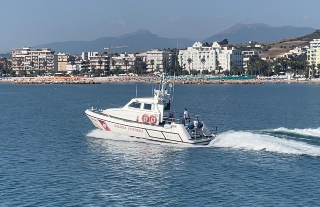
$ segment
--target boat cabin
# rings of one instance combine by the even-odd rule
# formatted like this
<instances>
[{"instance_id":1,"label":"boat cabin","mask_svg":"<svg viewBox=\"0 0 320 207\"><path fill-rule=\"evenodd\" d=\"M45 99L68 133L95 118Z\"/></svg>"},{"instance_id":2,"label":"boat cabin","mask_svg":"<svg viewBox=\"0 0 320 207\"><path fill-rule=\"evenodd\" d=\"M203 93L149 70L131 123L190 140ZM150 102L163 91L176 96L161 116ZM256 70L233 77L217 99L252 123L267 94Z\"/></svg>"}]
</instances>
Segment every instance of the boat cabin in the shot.
<instances>
[{"instance_id":1,"label":"boat cabin","mask_svg":"<svg viewBox=\"0 0 320 207\"><path fill-rule=\"evenodd\" d=\"M165 123L163 122L172 116L172 100L170 96L166 90L154 90L154 97L142 98L134 98L129 102L122 108L114 108L105 110L108 115L127 120L131 121L140 122L145 124L160 125Z\"/></svg>"}]
</instances>

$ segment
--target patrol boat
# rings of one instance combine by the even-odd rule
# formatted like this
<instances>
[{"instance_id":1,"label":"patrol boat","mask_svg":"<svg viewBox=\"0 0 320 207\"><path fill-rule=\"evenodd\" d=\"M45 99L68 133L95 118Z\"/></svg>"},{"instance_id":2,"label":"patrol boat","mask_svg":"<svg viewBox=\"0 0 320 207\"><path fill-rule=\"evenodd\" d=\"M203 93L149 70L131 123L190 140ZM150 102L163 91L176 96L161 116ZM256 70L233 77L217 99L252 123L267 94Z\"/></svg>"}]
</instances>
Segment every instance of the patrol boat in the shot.
<instances>
[{"instance_id":1,"label":"patrol boat","mask_svg":"<svg viewBox=\"0 0 320 207\"><path fill-rule=\"evenodd\" d=\"M194 120L188 120L186 124L182 121L183 117L172 110L172 106L173 99L166 89L168 84L164 82L159 90L153 89L154 96L145 98L134 98L123 107L121 108L111 108L103 110L91 108L86 110L85 112L88 117L97 128L110 132L126 135L133 137L156 141L169 143L173 143L197 145L207 145L216 136L217 128L214 130L210 130L205 126L204 122L199 119L199 116L195 116Z\"/></svg>"}]
</instances>

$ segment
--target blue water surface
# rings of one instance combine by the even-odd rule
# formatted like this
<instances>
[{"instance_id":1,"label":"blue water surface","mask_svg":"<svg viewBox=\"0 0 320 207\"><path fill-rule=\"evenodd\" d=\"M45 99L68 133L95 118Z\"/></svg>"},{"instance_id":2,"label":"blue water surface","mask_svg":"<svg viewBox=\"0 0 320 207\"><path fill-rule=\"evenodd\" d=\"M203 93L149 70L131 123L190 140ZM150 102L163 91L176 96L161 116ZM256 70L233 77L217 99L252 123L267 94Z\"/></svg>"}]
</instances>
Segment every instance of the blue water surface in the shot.
<instances>
[{"instance_id":1,"label":"blue water surface","mask_svg":"<svg viewBox=\"0 0 320 207\"><path fill-rule=\"evenodd\" d=\"M220 135L207 147L188 147L150 142L96 130L84 113L85 109L92 106L103 108L122 106L135 96L138 87L138 97L151 96L153 84L126 84L74 85L26 85L0 84L0 104L1 108L0 141L0 206L185 206L320 206L320 117L320 85L310 84L217 85L174 85L174 109L181 112L186 107L191 115L200 115L206 125L213 128L217 125Z\"/></svg>"}]
</instances>

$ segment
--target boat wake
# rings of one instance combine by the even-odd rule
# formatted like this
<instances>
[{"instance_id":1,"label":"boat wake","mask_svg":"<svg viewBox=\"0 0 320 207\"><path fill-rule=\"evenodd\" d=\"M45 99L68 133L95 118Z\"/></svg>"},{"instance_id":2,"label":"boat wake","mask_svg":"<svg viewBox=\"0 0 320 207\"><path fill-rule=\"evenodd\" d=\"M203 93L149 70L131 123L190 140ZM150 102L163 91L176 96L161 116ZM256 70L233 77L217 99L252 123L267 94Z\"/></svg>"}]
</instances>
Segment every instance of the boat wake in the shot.
<instances>
[{"instance_id":1,"label":"boat wake","mask_svg":"<svg viewBox=\"0 0 320 207\"><path fill-rule=\"evenodd\" d=\"M272 132L291 135L296 135L306 137L315 137L320 138L320 128L312 129L313 128L301 129L296 128L294 129L290 129L282 127L272 130Z\"/></svg>"},{"instance_id":2,"label":"boat wake","mask_svg":"<svg viewBox=\"0 0 320 207\"><path fill-rule=\"evenodd\" d=\"M251 132L238 131L229 131L218 135L208 146L214 147L218 147L239 149L259 151L263 150L264 151L280 153L285 154L304 155L315 156L320 156L320 146L312 145L304 142L282 138L277 137L270 135Z\"/></svg>"},{"instance_id":3,"label":"boat wake","mask_svg":"<svg viewBox=\"0 0 320 207\"><path fill-rule=\"evenodd\" d=\"M300 140L296 140L288 138L283 137L277 137L277 134L264 134L263 131L252 132L242 131L230 131L219 134L214 140L210 141L209 147L227 148L247 150L260 151L272 152L282 154L303 155L316 156L320 156L320 146L311 144ZM99 129L95 129L85 135L88 137L111 140L115 141L130 142L140 142L150 144L163 145L177 147L208 147L206 146L178 145L179 144L162 143L154 141L136 138L118 134L107 132ZM320 129L294 129L292 130L284 128L279 128L270 131L277 131L289 134L292 133L303 136L311 136L316 137L318 132L320 138Z\"/></svg>"}]
</instances>

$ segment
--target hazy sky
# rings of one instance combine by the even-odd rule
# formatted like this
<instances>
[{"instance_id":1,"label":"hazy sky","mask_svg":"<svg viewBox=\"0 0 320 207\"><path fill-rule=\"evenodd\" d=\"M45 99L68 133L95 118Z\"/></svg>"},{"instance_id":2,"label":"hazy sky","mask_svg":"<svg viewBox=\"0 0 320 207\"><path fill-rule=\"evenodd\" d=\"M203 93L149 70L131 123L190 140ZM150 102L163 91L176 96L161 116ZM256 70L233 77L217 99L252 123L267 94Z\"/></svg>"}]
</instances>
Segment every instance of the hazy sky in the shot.
<instances>
[{"instance_id":1,"label":"hazy sky","mask_svg":"<svg viewBox=\"0 0 320 207\"><path fill-rule=\"evenodd\" d=\"M220 32L237 23L263 23L275 26L282 26L287 25L320 28L319 24L320 14L319 10L320 0L198 0L194 1L190 0L1 0L0 13L1 20L0 41L0 52L6 52L25 46L33 46L57 41L80 40L92 40L100 37L111 36L117 36L132 32L141 28L163 37L183 37L195 40L200 40Z\"/></svg>"}]
</instances>

